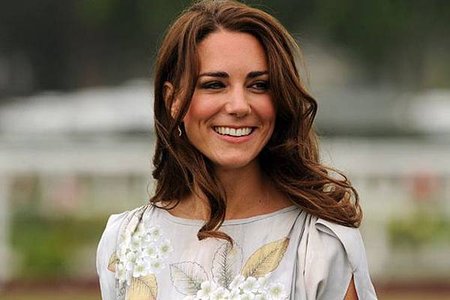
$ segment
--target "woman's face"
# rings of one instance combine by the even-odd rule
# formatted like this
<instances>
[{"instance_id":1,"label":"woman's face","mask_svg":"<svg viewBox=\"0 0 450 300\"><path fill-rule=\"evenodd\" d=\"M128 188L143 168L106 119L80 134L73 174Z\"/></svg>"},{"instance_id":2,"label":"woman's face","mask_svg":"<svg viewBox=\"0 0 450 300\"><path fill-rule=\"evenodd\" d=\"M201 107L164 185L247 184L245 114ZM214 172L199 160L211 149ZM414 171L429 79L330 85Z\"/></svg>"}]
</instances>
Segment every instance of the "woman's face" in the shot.
<instances>
[{"instance_id":1,"label":"woman's face","mask_svg":"<svg viewBox=\"0 0 450 300\"><path fill-rule=\"evenodd\" d=\"M221 30L208 35L198 46L200 65L199 76L189 109L184 119L184 125L187 136L190 142L219 168L228 169L241 168L257 162L257 157L270 138L274 129L276 114L268 84L269 77L266 54L262 46L256 38L249 34Z\"/></svg>"}]
</instances>

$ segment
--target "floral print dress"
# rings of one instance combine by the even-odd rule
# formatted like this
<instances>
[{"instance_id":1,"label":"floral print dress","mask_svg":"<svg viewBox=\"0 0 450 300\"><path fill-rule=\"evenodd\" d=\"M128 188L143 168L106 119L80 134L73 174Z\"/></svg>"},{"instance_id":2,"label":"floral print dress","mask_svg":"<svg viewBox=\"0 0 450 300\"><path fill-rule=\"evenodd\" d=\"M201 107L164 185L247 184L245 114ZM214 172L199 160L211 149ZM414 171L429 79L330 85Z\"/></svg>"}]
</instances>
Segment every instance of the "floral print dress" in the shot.
<instances>
[{"instance_id":1,"label":"floral print dress","mask_svg":"<svg viewBox=\"0 0 450 300\"><path fill-rule=\"evenodd\" d=\"M224 299L292 299L296 300L317 299L343 299L352 276L360 300L377 298L369 276L363 243L358 230L334 224L310 215L293 206L272 213L249 218L225 221L221 229L233 238L233 245L221 239L209 238L198 242L197 233L204 222L176 217L150 204L128 212L111 216L100 241L97 253L97 268L103 300L129 300Z\"/></svg>"}]
</instances>

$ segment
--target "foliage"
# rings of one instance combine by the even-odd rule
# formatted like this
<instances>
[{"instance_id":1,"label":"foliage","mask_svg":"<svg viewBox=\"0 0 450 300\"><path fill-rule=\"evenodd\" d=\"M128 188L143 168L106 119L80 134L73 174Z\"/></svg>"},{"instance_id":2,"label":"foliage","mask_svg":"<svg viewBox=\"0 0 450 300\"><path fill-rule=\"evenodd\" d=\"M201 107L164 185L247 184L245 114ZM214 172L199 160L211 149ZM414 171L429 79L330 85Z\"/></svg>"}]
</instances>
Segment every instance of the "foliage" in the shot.
<instances>
[{"instance_id":1,"label":"foliage","mask_svg":"<svg viewBox=\"0 0 450 300\"><path fill-rule=\"evenodd\" d=\"M422 211L419 211L406 218L400 219L392 219L388 225L388 231L391 244L395 247L407 247L418 248L428 244L439 243L450 243L450 221L445 216L438 214L426 213Z\"/></svg>"},{"instance_id":2,"label":"foliage","mask_svg":"<svg viewBox=\"0 0 450 300\"><path fill-rule=\"evenodd\" d=\"M11 59L11 66L18 64L26 65L32 72L34 89L63 89L102 84L114 84L131 77L148 76L155 51L165 29L181 10L192 1L186 0L136 0L132 1L110 0L81 0L77 1L61 0L48 0L4 1L0 6L0 58ZM290 0L271 1L251 0L244 1L266 10L273 14L303 41L304 38L324 40L346 48L366 66L365 71L373 77L387 76L401 85L401 77L406 77L414 88L421 85L428 70L426 65L431 61L434 72L440 74L431 85L446 87L450 76L450 43L445 29L450 27L450 1L431 1L413 0L409 1L309 0L298 1Z\"/></svg>"},{"instance_id":3,"label":"foliage","mask_svg":"<svg viewBox=\"0 0 450 300\"><path fill-rule=\"evenodd\" d=\"M105 224L106 218L87 220L82 220L68 217L52 218L40 215L31 211L26 212L22 211L15 214L12 221L12 239L11 243L15 253L17 253L21 261L19 277L25 279L56 278L61 279L70 275L73 258L81 247L88 245L95 245L98 241ZM92 257L96 254L92 252Z\"/></svg>"}]
</instances>

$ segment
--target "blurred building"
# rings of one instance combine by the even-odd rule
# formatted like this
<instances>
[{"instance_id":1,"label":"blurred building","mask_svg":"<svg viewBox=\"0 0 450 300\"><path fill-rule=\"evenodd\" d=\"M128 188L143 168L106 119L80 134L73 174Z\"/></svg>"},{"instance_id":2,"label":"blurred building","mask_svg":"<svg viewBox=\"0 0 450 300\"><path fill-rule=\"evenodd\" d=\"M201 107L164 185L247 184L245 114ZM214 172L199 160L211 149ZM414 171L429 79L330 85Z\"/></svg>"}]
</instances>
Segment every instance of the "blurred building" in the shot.
<instances>
[{"instance_id":1,"label":"blurred building","mask_svg":"<svg viewBox=\"0 0 450 300\"><path fill-rule=\"evenodd\" d=\"M87 222L98 220L103 225L107 215L125 210L146 203L152 190L151 161L154 139L152 128L152 91L148 81L135 81L113 88L91 88L69 93L43 93L9 102L0 107L0 261L9 263L0 269L0 279L4 280L21 276L19 271L27 262L23 254L13 249L15 229L17 222L30 215L59 222L65 218ZM377 281L439 278L450 279L450 150L450 91L431 91L418 94L397 94L392 91L335 87L323 90L317 95L320 105L318 130L335 134L322 139L322 156L324 161L346 173L359 191L365 214L365 220L362 229L373 276ZM64 276L75 277L94 277L96 238L76 251L67 252L74 267ZM53 263L65 263L65 257ZM80 238L73 232L72 240Z\"/></svg>"}]
</instances>

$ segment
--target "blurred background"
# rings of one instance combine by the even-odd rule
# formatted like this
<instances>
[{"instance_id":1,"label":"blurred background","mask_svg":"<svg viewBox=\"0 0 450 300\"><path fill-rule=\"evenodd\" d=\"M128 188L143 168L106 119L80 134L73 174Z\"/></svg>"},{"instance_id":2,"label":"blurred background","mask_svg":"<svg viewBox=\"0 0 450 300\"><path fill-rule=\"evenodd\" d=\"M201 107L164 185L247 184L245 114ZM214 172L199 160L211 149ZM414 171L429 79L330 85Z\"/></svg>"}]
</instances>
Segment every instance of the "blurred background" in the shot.
<instances>
[{"instance_id":1,"label":"blurred background","mask_svg":"<svg viewBox=\"0 0 450 300\"><path fill-rule=\"evenodd\" d=\"M152 109L152 67L158 46L168 25L190 1L174 0L24 0L0 2L0 299L100 299L95 270L96 246L108 216L146 203L152 192L151 162L154 139ZM279 1L246 1L273 14L291 31L304 50L305 76L308 87L320 104L316 125L321 138L323 161L347 173L359 192L365 215L362 229L372 276L381 299L450 299L450 37L450 1L277 0Z\"/></svg>"}]
</instances>

